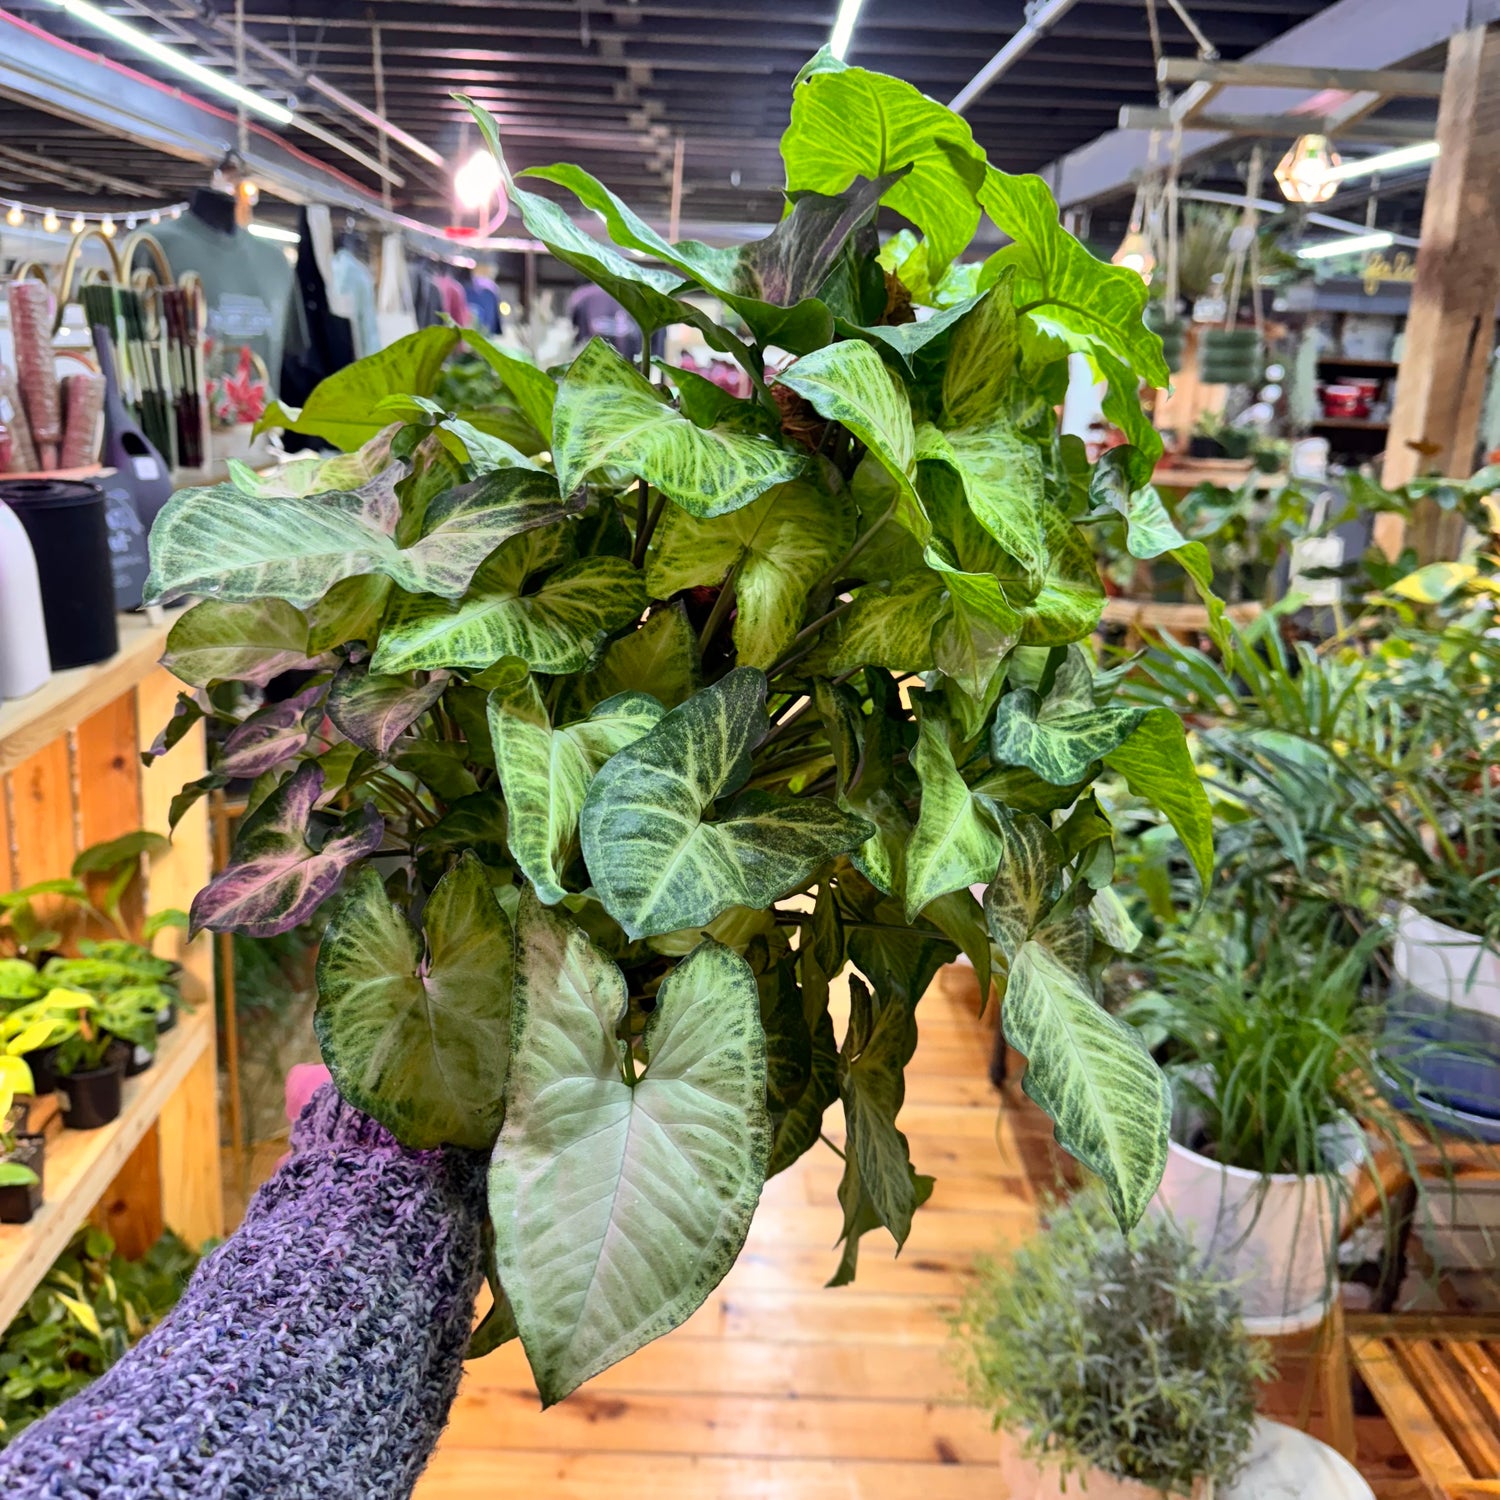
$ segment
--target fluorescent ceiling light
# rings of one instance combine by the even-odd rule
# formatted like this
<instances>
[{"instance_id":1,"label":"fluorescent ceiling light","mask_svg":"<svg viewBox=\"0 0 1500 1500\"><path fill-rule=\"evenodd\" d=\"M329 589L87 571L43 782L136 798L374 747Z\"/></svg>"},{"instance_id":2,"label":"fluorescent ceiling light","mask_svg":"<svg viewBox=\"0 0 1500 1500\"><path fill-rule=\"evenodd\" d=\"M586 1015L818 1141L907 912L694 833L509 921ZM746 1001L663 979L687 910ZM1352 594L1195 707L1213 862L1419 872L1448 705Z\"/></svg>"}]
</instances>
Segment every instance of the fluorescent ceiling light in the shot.
<instances>
[{"instance_id":1,"label":"fluorescent ceiling light","mask_svg":"<svg viewBox=\"0 0 1500 1500\"><path fill-rule=\"evenodd\" d=\"M258 238L284 244L300 244L301 238L299 233L269 224L253 223L248 226L248 234Z\"/></svg>"},{"instance_id":2,"label":"fluorescent ceiling light","mask_svg":"<svg viewBox=\"0 0 1500 1500\"><path fill-rule=\"evenodd\" d=\"M86 0L50 0L60 9L152 60L192 80L207 89L244 106L248 110L281 125L291 124L294 117L292 111L259 95L188 57L181 51L162 42Z\"/></svg>"},{"instance_id":3,"label":"fluorescent ceiling light","mask_svg":"<svg viewBox=\"0 0 1500 1500\"><path fill-rule=\"evenodd\" d=\"M460 204L469 209L481 209L493 199L501 185L502 175L498 162L488 150L481 148L473 153L454 175L454 189Z\"/></svg>"},{"instance_id":4,"label":"fluorescent ceiling light","mask_svg":"<svg viewBox=\"0 0 1500 1500\"><path fill-rule=\"evenodd\" d=\"M1390 232L1376 231L1371 233L1322 242L1302 247L1295 252L1300 259L1320 259L1388 248L1394 243L1394 237Z\"/></svg>"},{"instance_id":5,"label":"fluorescent ceiling light","mask_svg":"<svg viewBox=\"0 0 1500 1500\"><path fill-rule=\"evenodd\" d=\"M1393 171L1429 163L1438 157L1440 150L1438 142L1433 141L1400 148L1362 159L1343 161L1328 173L1328 179L1339 182L1389 171Z\"/></svg>"},{"instance_id":6,"label":"fluorescent ceiling light","mask_svg":"<svg viewBox=\"0 0 1500 1500\"><path fill-rule=\"evenodd\" d=\"M839 10L829 40L829 49L833 57L843 61L849 48L857 19L862 7L863 0L841 0Z\"/></svg>"}]
</instances>

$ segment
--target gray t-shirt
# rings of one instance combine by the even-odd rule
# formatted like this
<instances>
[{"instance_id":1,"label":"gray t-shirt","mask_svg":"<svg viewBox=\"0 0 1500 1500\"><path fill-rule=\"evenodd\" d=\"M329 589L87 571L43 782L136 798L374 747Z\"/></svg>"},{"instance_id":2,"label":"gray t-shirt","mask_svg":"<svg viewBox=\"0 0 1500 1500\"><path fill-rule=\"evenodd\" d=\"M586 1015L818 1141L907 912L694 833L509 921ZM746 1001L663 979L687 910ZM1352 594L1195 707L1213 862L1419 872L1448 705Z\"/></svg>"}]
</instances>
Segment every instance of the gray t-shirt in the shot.
<instances>
[{"instance_id":1,"label":"gray t-shirt","mask_svg":"<svg viewBox=\"0 0 1500 1500\"><path fill-rule=\"evenodd\" d=\"M239 347L248 346L265 361L274 393L279 383L288 307L293 287L293 270L279 246L254 237L239 228L226 235L189 212L179 219L167 221L150 231L162 246L175 277L195 271L202 280L207 310L207 333L217 349L213 364L232 371Z\"/></svg>"}]
</instances>

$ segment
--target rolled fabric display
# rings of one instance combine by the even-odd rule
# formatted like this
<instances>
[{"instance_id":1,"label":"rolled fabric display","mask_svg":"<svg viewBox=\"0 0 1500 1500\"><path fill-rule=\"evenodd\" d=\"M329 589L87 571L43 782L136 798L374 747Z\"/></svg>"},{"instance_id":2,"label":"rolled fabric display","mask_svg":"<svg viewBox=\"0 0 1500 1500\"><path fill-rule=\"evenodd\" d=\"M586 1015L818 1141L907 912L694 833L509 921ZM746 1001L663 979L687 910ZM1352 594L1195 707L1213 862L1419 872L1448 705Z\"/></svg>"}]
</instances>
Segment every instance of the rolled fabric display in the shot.
<instances>
[{"instance_id":1,"label":"rolled fabric display","mask_svg":"<svg viewBox=\"0 0 1500 1500\"><path fill-rule=\"evenodd\" d=\"M10 456L0 473L32 473L38 471L38 461L29 426L15 378L9 369L0 364L0 419L8 430L10 438Z\"/></svg>"},{"instance_id":2,"label":"rolled fabric display","mask_svg":"<svg viewBox=\"0 0 1500 1500\"><path fill-rule=\"evenodd\" d=\"M51 315L51 294L41 282L26 280L9 283L7 292L22 401L30 427L41 470L56 470L63 433L61 397L52 344Z\"/></svg>"},{"instance_id":3,"label":"rolled fabric display","mask_svg":"<svg viewBox=\"0 0 1500 1500\"><path fill-rule=\"evenodd\" d=\"M60 466L64 470L78 469L96 464L99 454L99 425L106 393L106 381L103 375L92 373L81 373L64 377L62 381L63 402L66 416Z\"/></svg>"}]
</instances>

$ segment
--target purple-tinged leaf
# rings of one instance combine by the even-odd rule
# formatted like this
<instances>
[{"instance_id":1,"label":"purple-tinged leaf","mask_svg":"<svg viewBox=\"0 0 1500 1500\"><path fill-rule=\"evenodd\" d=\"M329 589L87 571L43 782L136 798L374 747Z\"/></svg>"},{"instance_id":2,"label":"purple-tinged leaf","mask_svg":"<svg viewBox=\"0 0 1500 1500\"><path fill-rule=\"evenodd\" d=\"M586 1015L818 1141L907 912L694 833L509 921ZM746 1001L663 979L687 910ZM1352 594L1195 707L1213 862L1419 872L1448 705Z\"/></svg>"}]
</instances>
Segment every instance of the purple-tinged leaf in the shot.
<instances>
[{"instance_id":1,"label":"purple-tinged leaf","mask_svg":"<svg viewBox=\"0 0 1500 1500\"><path fill-rule=\"evenodd\" d=\"M252 779L292 758L308 745L312 726L307 722L328 690L327 680L319 680L291 698L268 705L251 714L228 735L214 766L216 771L233 779Z\"/></svg>"},{"instance_id":2,"label":"purple-tinged leaf","mask_svg":"<svg viewBox=\"0 0 1500 1500\"><path fill-rule=\"evenodd\" d=\"M206 711L197 694L179 693L171 718L159 733L149 748L141 753L142 765L149 767L158 758L166 754L201 720L206 716Z\"/></svg>"},{"instance_id":3,"label":"purple-tinged leaf","mask_svg":"<svg viewBox=\"0 0 1500 1500\"><path fill-rule=\"evenodd\" d=\"M281 673L313 666L308 653L309 629L305 614L282 599L271 597L241 601L205 600L185 612L171 627L162 664L182 681L201 687L215 681L234 680L262 686Z\"/></svg>"},{"instance_id":4,"label":"purple-tinged leaf","mask_svg":"<svg viewBox=\"0 0 1500 1500\"><path fill-rule=\"evenodd\" d=\"M187 784L170 800L167 826L174 832L182 817L204 796L227 785L230 778L216 773L212 773Z\"/></svg>"},{"instance_id":5,"label":"purple-tinged leaf","mask_svg":"<svg viewBox=\"0 0 1500 1500\"><path fill-rule=\"evenodd\" d=\"M439 700L452 674L444 671L433 672L423 682L421 674L392 675L372 674L361 668L345 668L335 677L328 701L328 715L336 727L353 743L384 758L401 735Z\"/></svg>"},{"instance_id":6,"label":"purple-tinged leaf","mask_svg":"<svg viewBox=\"0 0 1500 1500\"><path fill-rule=\"evenodd\" d=\"M371 803L350 814L316 849L307 839L308 823L323 784L323 771L314 763L307 763L242 822L230 865L197 894L191 907L192 930L235 931L255 938L281 934L308 918L339 885L348 867L378 849L384 833L383 821Z\"/></svg>"}]
</instances>

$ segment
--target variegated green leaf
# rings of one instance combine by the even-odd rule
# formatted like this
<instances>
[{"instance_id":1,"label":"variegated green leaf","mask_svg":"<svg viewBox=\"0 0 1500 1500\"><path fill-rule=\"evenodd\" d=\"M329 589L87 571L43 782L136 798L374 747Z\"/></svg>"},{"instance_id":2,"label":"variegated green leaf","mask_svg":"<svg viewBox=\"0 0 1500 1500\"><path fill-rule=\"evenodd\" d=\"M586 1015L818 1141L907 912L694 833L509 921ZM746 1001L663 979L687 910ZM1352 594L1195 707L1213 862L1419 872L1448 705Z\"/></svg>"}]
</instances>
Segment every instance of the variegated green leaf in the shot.
<instances>
[{"instance_id":1,"label":"variegated green leaf","mask_svg":"<svg viewBox=\"0 0 1500 1500\"><path fill-rule=\"evenodd\" d=\"M421 536L409 547L398 547L395 535L400 510L395 488L408 472L404 463L395 463L359 490L318 495L264 497L249 511L244 496L230 484L177 492L155 520L150 537L152 568L146 591L152 600L167 601L188 593L203 593L228 600L275 596L303 608L315 604L336 582L355 575L380 573L404 589L458 597L486 556L511 536L561 518L569 511L550 475L518 470L505 470L444 493L428 505Z\"/></svg>"},{"instance_id":2,"label":"variegated green leaf","mask_svg":"<svg viewBox=\"0 0 1500 1500\"><path fill-rule=\"evenodd\" d=\"M1066 787L1082 779L1094 764L1118 748L1140 724L1147 710L1122 706L1079 706L1051 697L1044 702L1033 689L1019 688L1000 698L991 734L991 756L999 766L1023 766L1054 785Z\"/></svg>"},{"instance_id":3,"label":"variegated green leaf","mask_svg":"<svg viewBox=\"0 0 1500 1500\"><path fill-rule=\"evenodd\" d=\"M769 1152L765 1047L755 978L743 958L707 941L666 976L640 1041L646 1069L639 1075L616 1031L628 997L621 971L577 928L523 895L520 914L515 1033L505 1122L492 1159L489 1194L498 1269L543 1401L555 1403L588 1379L684 1321L723 1279L741 1249L764 1182Z\"/></svg>"},{"instance_id":4,"label":"variegated green leaf","mask_svg":"<svg viewBox=\"0 0 1500 1500\"><path fill-rule=\"evenodd\" d=\"M1048 504L1041 513L1049 560L1040 591L1027 610L1022 639L1028 645L1063 645L1085 639L1098 627L1106 598L1089 541L1081 529Z\"/></svg>"},{"instance_id":5,"label":"variegated green leaf","mask_svg":"<svg viewBox=\"0 0 1500 1500\"><path fill-rule=\"evenodd\" d=\"M390 464L392 455L392 441L400 429L400 423L392 423L379 431L355 451L331 455L317 454L291 459L264 471L259 471L236 459L230 459L227 465L231 482L243 493L254 498L302 496L359 489L370 482Z\"/></svg>"},{"instance_id":6,"label":"variegated green leaf","mask_svg":"<svg viewBox=\"0 0 1500 1500\"><path fill-rule=\"evenodd\" d=\"M924 462L945 464L960 482L967 507L992 538L1029 573L1043 572L1048 557L1042 512L1046 504L1044 467L1040 448L1001 416L982 427L966 428L943 434L926 425L918 433L918 458ZM928 485L923 484L924 496L932 506Z\"/></svg>"},{"instance_id":7,"label":"variegated green leaf","mask_svg":"<svg viewBox=\"0 0 1500 1500\"><path fill-rule=\"evenodd\" d=\"M1119 1223L1127 1229L1137 1223L1161 1180L1166 1160L1171 1104L1167 1083L1132 1028L1104 1010L1075 973L1039 941L1024 942L1013 958L1001 1015L1007 1039L1027 1060L1023 1089L1053 1120L1059 1144L1102 1179Z\"/></svg>"},{"instance_id":8,"label":"variegated green leaf","mask_svg":"<svg viewBox=\"0 0 1500 1500\"><path fill-rule=\"evenodd\" d=\"M648 692L670 710L687 699L701 686L696 635L681 604L656 605L642 626L609 643L599 664L578 680L575 701L582 712L621 692Z\"/></svg>"},{"instance_id":9,"label":"variegated green leaf","mask_svg":"<svg viewBox=\"0 0 1500 1500\"><path fill-rule=\"evenodd\" d=\"M523 593L535 553L524 538L516 538L480 568L466 597L453 604L431 596L401 595L392 604L382 628L371 670L393 673L449 667L484 669L508 656L520 657L531 670L553 674L578 672L590 665L607 635L638 617L647 605L640 573L624 559L611 557L584 558L552 572L535 592Z\"/></svg>"},{"instance_id":10,"label":"variegated green leaf","mask_svg":"<svg viewBox=\"0 0 1500 1500\"><path fill-rule=\"evenodd\" d=\"M404 1145L424 1150L447 1144L487 1150L499 1132L510 1052L513 936L480 862L467 852L441 879L423 909L421 942L400 909L389 900L378 872L367 867L349 884L323 937L317 966L318 1000L313 1022L322 1053L342 1097L384 1124Z\"/></svg>"},{"instance_id":11,"label":"variegated green leaf","mask_svg":"<svg viewBox=\"0 0 1500 1500\"><path fill-rule=\"evenodd\" d=\"M932 640L935 627L947 611L942 577L925 569L898 579L888 590L871 586L853 591L854 606L837 623L837 631L830 650L828 670L838 675L870 664L905 673L923 672L934 665Z\"/></svg>"},{"instance_id":12,"label":"variegated green leaf","mask_svg":"<svg viewBox=\"0 0 1500 1500\"><path fill-rule=\"evenodd\" d=\"M353 363L322 380L300 410L289 409L274 401L258 423L257 431L279 426L322 438L348 454L378 435L390 420L375 410L384 398L394 395L430 396L436 387L439 371L457 342L457 331L450 327L431 327L409 334L388 347Z\"/></svg>"},{"instance_id":13,"label":"variegated green leaf","mask_svg":"<svg viewBox=\"0 0 1500 1500\"><path fill-rule=\"evenodd\" d=\"M724 807L712 823L703 820L718 798L738 790L749 773L751 752L766 732L765 676L753 668L738 668L667 715L650 733L613 757L598 773L585 800L581 821L583 852L597 895L632 939L704 925L730 905L762 907L804 884L823 861L860 845L874 830L826 800L749 792Z\"/></svg>"},{"instance_id":14,"label":"variegated green leaf","mask_svg":"<svg viewBox=\"0 0 1500 1500\"><path fill-rule=\"evenodd\" d=\"M937 709L927 708L921 713L918 744L912 759L922 791L917 827L907 849L906 920L913 921L928 902L953 891L991 880L1003 849L999 835L989 814L970 792L956 766L943 717Z\"/></svg>"},{"instance_id":15,"label":"variegated green leaf","mask_svg":"<svg viewBox=\"0 0 1500 1500\"><path fill-rule=\"evenodd\" d=\"M739 664L767 668L784 652L802 625L809 591L846 552L854 536L854 519L847 501L804 479L776 487L746 507L713 521L701 521L678 508L667 514L646 575L650 595L662 599L694 585L718 584L732 576L736 613L733 634Z\"/></svg>"},{"instance_id":16,"label":"variegated green leaf","mask_svg":"<svg viewBox=\"0 0 1500 1500\"><path fill-rule=\"evenodd\" d=\"M569 493L599 468L612 464L644 479L693 516L718 516L746 506L773 486L798 477L805 465L805 458L762 434L725 426L703 429L675 410L667 400L607 343L596 338L575 358L562 383L554 413L554 459L563 493Z\"/></svg>"},{"instance_id":17,"label":"variegated green leaf","mask_svg":"<svg viewBox=\"0 0 1500 1500\"><path fill-rule=\"evenodd\" d=\"M171 625L162 664L182 681L202 687L214 681L235 680L262 686L281 673L310 666L308 620L300 611L280 598L264 598L239 602L203 601L186 611Z\"/></svg>"},{"instance_id":18,"label":"variegated green leaf","mask_svg":"<svg viewBox=\"0 0 1500 1500\"><path fill-rule=\"evenodd\" d=\"M1124 778L1131 792L1159 809L1168 818L1190 856L1204 890L1208 888L1214 866L1212 810L1187 747L1184 726L1176 714L1165 707L1146 710L1130 737L1103 755L1104 764Z\"/></svg>"},{"instance_id":19,"label":"variegated green leaf","mask_svg":"<svg viewBox=\"0 0 1500 1500\"><path fill-rule=\"evenodd\" d=\"M1000 838L1000 860L984 894L984 914L991 936L1006 958L1013 961L1023 945L1041 929L1062 895L1063 851L1045 819L1027 813L1013 815L997 806L994 819Z\"/></svg>"},{"instance_id":20,"label":"variegated green leaf","mask_svg":"<svg viewBox=\"0 0 1500 1500\"><path fill-rule=\"evenodd\" d=\"M638 739L660 720L665 710L654 698L642 693L625 693L599 704L586 720L553 729L539 689L521 661L503 662L488 700L488 716L495 757L511 819L510 844L513 857L543 902L551 906L564 898L563 873L578 847L578 821L584 798L600 766L616 752Z\"/></svg>"},{"instance_id":21,"label":"variegated green leaf","mask_svg":"<svg viewBox=\"0 0 1500 1500\"><path fill-rule=\"evenodd\" d=\"M393 586L389 578L376 574L346 578L337 583L308 610L308 650L315 655L354 642L373 645L378 636L379 625Z\"/></svg>"},{"instance_id":22,"label":"variegated green leaf","mask_svg":"<svg viewBox=\"0 0 1500 1500\"><path fill-rule=\"evenodd\" d=\"M897 518L909 531L925 540L930 530L915 486L916 438L910 403L905 387L869 344L848 339L803 356L776 379L808 401L821 416L843 425L860 440L897 484Z\"/></svg>"},{"instance_id":23,"label":"variegated green leaf","mask_svg":"<svg viewBox=\"0 0 1500 1500\"><path fill-rule=\"evenodd\" d=\"M400 736L439 700L450 678L446 672L435 672L420 682L414 675L383 675L347 665L335 677L327 702L327 715L348 740L384 759Z\"/></svg>"},{"instance_id":24,"label":"variegated green leaf","mask_svg":"<svg viewBox=\"0 0 1500 1500\"><path fill-rule=\"evenodd\" d=\"M942 427L946 430L985 428L1010 414L1013 381L1020 351L1013 291L1013 273L1006 273L961 317L950 341L942 378Z\"/></svg>"},{"instance_id":25,"label":"variegated green leaf","mask_svg":"<svg viewBox=\"0 0 1500 1500\"><path fill-rule=\"evenodd\" d=\"M860 326L839 320L838 330L843 337L863 339L876 344L897 358L908 375L917 375L919 362L925 354L930 359L929 348L950 331L976 304L978 298L969 298L919 321L895 325Z\"/></svg>"}]
</instances>

